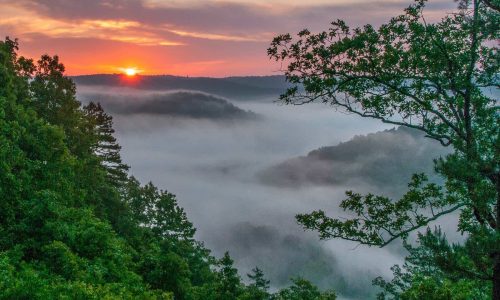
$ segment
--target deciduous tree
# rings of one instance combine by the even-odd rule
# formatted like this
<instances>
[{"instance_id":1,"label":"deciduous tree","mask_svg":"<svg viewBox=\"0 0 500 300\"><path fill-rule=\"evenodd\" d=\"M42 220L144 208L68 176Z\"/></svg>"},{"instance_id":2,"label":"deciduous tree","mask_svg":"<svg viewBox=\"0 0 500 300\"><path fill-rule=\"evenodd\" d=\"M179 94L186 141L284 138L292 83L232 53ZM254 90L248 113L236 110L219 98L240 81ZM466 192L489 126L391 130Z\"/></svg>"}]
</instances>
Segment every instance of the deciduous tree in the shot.
<instances>
[{"instance_id":1,"label":"deciduous tree","mask_svg":"<svg viewBox=\"0 0 500 300\"><path fill-rule=\"evenodd\" d=\"M443 188L427 181L424 175L415 175L407 193L400 199L395 201L386 197L347 192L348 198L340 204L343 209L353 213L355 217L348 220L328 217L322 210L297 216L298 221L306 228L318 231L322 238L341 238L365 244L382 247L398 238L405 238L410 232L425 226L443 215L456 211L460 212L459 230L479 242L478 246L489 250L482 259L488 262L487 280L493 283L492 297L496 300L500 299L500 119L497 91L500 87L498 42L500 14L498 10L498 1L468 0L459 1L458 9L434 23L427 22L424 11L426 1L418 0L403 13L377 28L370 25L352 29L342 20L333 22L329 30L315 34L307 30L300 31L297 40L287 33L276 37L268 50L269 57L286 64L285 76L294 86L281 96L282 102L299 105L319 101L351 114L380 120L386 123L409 127L425 132L428 137L453 148L453 153L436 161L436 169L447 182Z\"/></svg>"}]
</instances>

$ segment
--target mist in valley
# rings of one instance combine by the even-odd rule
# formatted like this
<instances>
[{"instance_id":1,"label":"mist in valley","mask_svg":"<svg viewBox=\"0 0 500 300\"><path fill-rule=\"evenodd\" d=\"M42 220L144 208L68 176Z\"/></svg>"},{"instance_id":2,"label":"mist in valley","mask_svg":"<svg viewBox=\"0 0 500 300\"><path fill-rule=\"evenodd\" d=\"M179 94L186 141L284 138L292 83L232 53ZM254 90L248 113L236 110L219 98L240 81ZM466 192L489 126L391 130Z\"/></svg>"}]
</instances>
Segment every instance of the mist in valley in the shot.
<instances>
[{"instance_id":1,"label":"mist in valley","mask_svg":"<svg viewBox=\"0 0 500 300\"><path fill-rule=\"evenodd\" d=\"M236 100L220 94L216 95L194 89L176 88L147 90L116 86L105 87L78 83L79 98L84 102L98 101L112 114L124 161L131 166L131 173L144 183L151 181L159 187L177 195L178 200L197 229L197 237L219 258L227 249L234 259L242 277L257 265L271 281L272 289L289 284L289 278L300 276L310 280L323 288L334 288L342 299L358 299L372 297L376 291L371 285L371 280L378 276L391 277L390 266L402 262L405 253L398 242L384 249L371 248L340 240L320 241L314 232L304 232L294 219L296 214L322 209L335 216L344 215L337 205L344 197L344 190L380 193L396 197L404 191L412 173L419 172L432 172L432 158L446 153L440 146L417 133L398 129L374 120L360 118L333 110L328 105L286 106L277 103L278 94L242 95ZM452 216L440 222L446 226L455 222Z\"/></svg>"}]
</instances>

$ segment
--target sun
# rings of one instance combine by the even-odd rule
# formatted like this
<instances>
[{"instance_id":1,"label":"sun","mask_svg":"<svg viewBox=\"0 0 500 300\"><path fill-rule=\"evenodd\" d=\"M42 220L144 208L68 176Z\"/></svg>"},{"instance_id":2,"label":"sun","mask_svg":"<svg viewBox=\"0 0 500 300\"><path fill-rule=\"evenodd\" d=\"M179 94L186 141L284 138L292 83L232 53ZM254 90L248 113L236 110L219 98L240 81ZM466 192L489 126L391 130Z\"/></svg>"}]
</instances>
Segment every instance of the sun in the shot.
<instances>
[{"instance_id":1,"label":"sun","mask_svg":"<svg viewBox=\"0 0 500 300\"><path fill-rule=\"evenodd\" d=\"M139 71L135 68L126 68L125 67L124 72L127 76L135 76L138 72Z\"/></svg>"}]
</instances>

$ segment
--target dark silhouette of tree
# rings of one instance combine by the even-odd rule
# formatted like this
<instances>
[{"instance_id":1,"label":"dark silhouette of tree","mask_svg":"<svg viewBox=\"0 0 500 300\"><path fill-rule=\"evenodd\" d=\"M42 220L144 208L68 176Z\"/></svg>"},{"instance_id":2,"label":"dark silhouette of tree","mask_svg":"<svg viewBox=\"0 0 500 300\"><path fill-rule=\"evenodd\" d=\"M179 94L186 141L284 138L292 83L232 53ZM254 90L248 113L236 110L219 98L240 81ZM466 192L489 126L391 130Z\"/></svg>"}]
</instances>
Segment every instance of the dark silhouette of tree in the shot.
<instances>
[{"instance_id":1,"label":"dark silhouette of tree","mask_svg":"<svg viewBox=\"0 0 500 300\"><path fill-rule=\"evenodd\" d=\"M253 270L252 268L252 274L247 274L247 275L252 281L252 285L261 290L265 292L269 291L269 287L270 281L266 279L265 279L263 271L257 267L256 266Z\"/></svg>"}]
</instances>

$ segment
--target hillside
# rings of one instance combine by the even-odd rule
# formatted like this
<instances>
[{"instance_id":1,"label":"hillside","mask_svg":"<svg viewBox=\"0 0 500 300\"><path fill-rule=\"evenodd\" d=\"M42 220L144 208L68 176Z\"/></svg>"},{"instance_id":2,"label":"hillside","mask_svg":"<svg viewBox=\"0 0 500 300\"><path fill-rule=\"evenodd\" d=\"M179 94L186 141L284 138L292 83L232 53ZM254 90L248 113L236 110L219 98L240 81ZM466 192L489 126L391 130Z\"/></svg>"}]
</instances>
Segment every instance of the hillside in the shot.
<instances>
[{"instance_id":1,"label":"hillside","mask_svg":"<svg viewBox=\"0 0 500 300\"><path fill-rule=\"evenodd\" d=\"M292 158L265 170L259 174L261 180L270 185L291 187L305 185L341 185L348 184L352 186L366 184L376 187L385 187L386 191L391 191L388 187L392 186L394 191L405 186L413 173L420 172L433 173L433 164L432 159L446 154L447 150L434 141L424 137L421 133L415 130L399 127L401 128L355 137L350 140L334 146L327 146L311 151L305 156Z\"/></svg>"}]
</instances>

